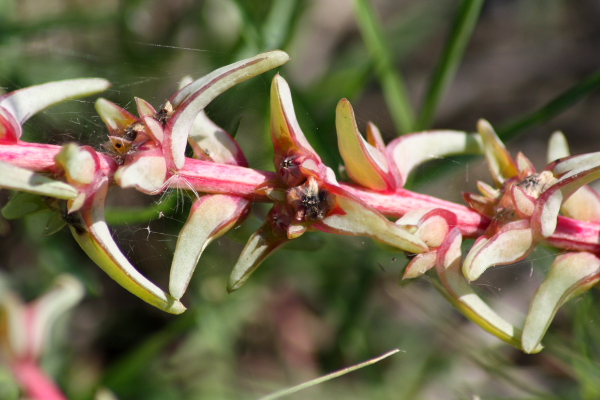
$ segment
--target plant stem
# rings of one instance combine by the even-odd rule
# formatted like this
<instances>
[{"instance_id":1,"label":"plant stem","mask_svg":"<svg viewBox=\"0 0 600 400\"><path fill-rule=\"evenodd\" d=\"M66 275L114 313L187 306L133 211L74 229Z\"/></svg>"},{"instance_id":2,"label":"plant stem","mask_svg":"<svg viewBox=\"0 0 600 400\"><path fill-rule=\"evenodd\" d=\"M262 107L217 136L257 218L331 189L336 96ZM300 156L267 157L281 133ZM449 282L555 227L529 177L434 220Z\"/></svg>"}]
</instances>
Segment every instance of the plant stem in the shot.
<instances>
[{"instance_id":1,"label":"plant stem","mask_svg":"<svg viewBox=\"0 0 600 400\"><path fill-rule=\"evenodd\" d=\"M272 202L264 195L255 193L257 188L270 182L276 184L280 178L275 172L271 172L186 158L184 167L172 175L165 189L176 188L187 190L193 189L198 192L235 195L244 197L254 202ZM488 218L465 206L434 197L413 192L402 188L392 192L376 192L349 184L339 183L343 189L387 217L398 218L410 211L423 208L442 208L456 213L459 228L464 237L476 237L482 235L490 222ZM588 251L596 254L600 253L600 224L579 221L559 216L557 228L553 235L545 240L546 244L559 248L574 251ZM54 158L61 148L60 146L20 142L12 145L0 145L0 162L5 162L37 172L54 173ZM113 176L118 166L110 155L99 153L101 171L114 183Z\"/></svg>"}]
</instances>

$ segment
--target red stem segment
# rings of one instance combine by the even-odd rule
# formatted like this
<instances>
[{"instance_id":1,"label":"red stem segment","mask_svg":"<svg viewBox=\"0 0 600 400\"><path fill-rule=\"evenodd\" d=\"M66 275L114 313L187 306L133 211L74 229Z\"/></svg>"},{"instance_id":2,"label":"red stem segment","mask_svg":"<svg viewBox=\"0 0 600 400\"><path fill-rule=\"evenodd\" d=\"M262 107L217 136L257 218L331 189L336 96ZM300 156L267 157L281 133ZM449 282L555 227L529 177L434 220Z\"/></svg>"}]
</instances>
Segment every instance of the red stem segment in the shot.
<instances>
[{"instance_id":1,"label":"red stem segment","mask_svg":"<svg viewBox=\"0 0 600 400\"><path fill-rule=\"evenodd\" d=\"M20 383L29 398L37 400L68 400L67 398L50 378L42 371L37 362L30 360L22 360L15 363L12 367L15 376Z\"/></svg>"},{"instance_id":2,"label":"red stem segment","mask_svg":"<svg viewBox=\"0 0 600 400\"><path fill-rule=\"evenodd\" d=\"M255 202L269 202L268 197L254 193L256 188L270 182L278 182L279 176L274 172L263 171L237 166L220 164L187 158L183 168L174 174L167 183L169 188L193 189L199 192L225 194L241 196ZM403 189L388 193L371 191L354 185L342 183L343 188L387 217L398 218L410 211L421 208L441 208L451 211L457 215L458 227L463 236L472 238L482 235L491 221L488 217L479 214L468 207L433 197L416 193ZM552 236L546 239L546 244L566 250L585 251L600 255L600 225L579 221L559 216L556 230ZM0 161L38 172L54 172L54 158L61 148L61 146L23 142L0 145ZM115 172L118 166L112 157L106 154L99 154L101 171L110 178Z\"/></svg>"}]
</instances>

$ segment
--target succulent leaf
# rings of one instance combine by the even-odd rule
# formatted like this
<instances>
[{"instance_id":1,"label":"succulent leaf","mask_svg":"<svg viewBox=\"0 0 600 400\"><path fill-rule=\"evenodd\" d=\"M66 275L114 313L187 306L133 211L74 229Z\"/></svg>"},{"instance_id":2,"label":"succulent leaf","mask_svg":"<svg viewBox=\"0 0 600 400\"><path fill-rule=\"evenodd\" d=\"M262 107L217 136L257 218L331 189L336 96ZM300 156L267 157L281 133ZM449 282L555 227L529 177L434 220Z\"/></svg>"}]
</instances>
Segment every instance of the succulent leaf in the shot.
<instances>
[{"instance_id":1,"label":"succulent leaf","mask_svg":"<svg viewBox=\"0 0 600 400\"><path fill-rule=\"evenodd\" d=\"M230 293L240 288L247 280L250 276L267 257L290 240L286 236L274 232L268 220L250 237L230 275L227 288Z\"/></svg>"},{"instance_id":2,"label":"succulent leaf","mask_svg":"<svg viewBox=\"0 0 600 400\"><path fill-rule=\"evenodd\" d=\"M557 256L547 276L538 289L531 303L523 331L522 339L524 352L530 353L538 346L547 330L557 311L564 303L573 297L587 290L600 281L600 259L591 253L580 252L578 253L568 253Z\"/></svg>"},{"instance_id":3,"label":"succulent leaf","mask_svg":"<svg viewBox=\"0 0 600 400\"><path fill-rule=\"evenodd\" d=\"M490 333L502 340L518 348L522 348L521 341L521 331L505 320L487 305L472 289L460 272L461 254L460 249L462 238L458 229L454 228L448 235L444 243L438 250L437 271L441 284L435 281L436 288L462 313L468 318ZM539 352L542 348L538 346L532 352Z\"/></svg>"},{"instance_id":4,"label":"succulent leaf","mask_svg":"<svg viewBox=\"0 0 600 400\"><path fill-rule=\"evenodd\" d=\"M336 128L338 139L338 146L348 174L353 181L367 188L378 191L384 191L393 189L395 185L394 179L390 172L390 169L385 155L378 149L367 142L361 135L358 129L352 107L347 99L342 99L338 104L336 111Z\"/></svg>"},{"instance_id":5,"label":"succulent leaf","mask_svg":"<svg viewBox=\"0 0 600 400\"><path fill-rule=\"evenodd\" d=\"M570 156L570 152L567 140L563 133L559 131L555 131L551 136L548 144L547 157L547 163L551 163L561 158Z\"/></svg>"},{"instance_id":6,"label":"succulent leaf","mask_svg":"<svg viewBox=\"0 0 600 400\"><path fill-rule=\"evenodd\" d=\"M155 194L163 189L167 173L167 169L165 160L160 149L153 149L134 154L128 160L127 164L119 168L115 174L114 178L118 185L123 188L134 187L141 192L149 194Z\"/></svg>"},{"instance_id":7,"label":"succulent leaf","mask_svg":"<svg viewBox=\"0 0 600 400\"><path fill-rule=\"evenodd\" d=\"M55 160L63 169L65 171L66 179L69 183L79 185L86 185L92 182L96 174L96 161L93 155L95 153L92 149L92 152L87 151L73 143L71 143L63 146L60 152L56 155Z\"/></svg>"},{"instance_id":8,"label":"succulent leaf","mask_svg":"<svg viewBox=\"0 0 600 400\"><path fill-rule=\"evenodd\" d=\"M234 63L216 70L186 86L173 95L169 101L174 108L173 116L168 120L166 128L165 146L167 154L172 160L175 168L181 169L185 161L185 148L190 131L197 116L214 98L233 86L250 78L277 67L283 64L289 60L289 56L283 51L276 50L257 55L257 56Z\"/></svg>"},{"instance_id":9,"label":"succulent leaf","mask_svg":"<svg viewBox=\"0 0 600 400\"><path fill-rule=\"evenodd\" d=\"M536 205L536 199L526 193L525 189L517 185L513 185L511 188L511 194L513 203L517 212L521 218L528 218L532 215Z\"/></svg>"},{"instance_id":10,"label":"succulent leaf","mask_svg":"<svg viewBox=\"0 0 600 400\"><path fill-rule=\"evenodd\" d=\"M598 223L600 220L600 195L594 189L587 185L580 188L571 195L563 204L561 208L562 213L566 216L581 221Z\"/></svg>"},{"instance_id":11,"label":"succulent leaf","mask_svg":"<svg viewBox=\"0 0 600 400\"><path fill-rule=\"evenodd\" d=\"M553 233L556 228L558 214L564 199L568 198L580 188L593 180L600 178L600 153L589 153L560 159L547 166L546 170L551 171L558 180L542 193L538 199L537 205L531 220L534 232L544 238L549 237Z\"/></svg>"},{"instance_id":12,"label":"succulent leaf","mask_svg":"<svg viewBox=\"0 0 600 400\"><path fill-rule=\"evenodd\" d=\"M64 182L56 181L45 176L4 162L0 162L0 188L6 188L25 192L40 195L63 199L73 199L77 197L78 193L74 187Z\"/></svg>"},{"instance_id":13,"label":"succulent leaf","mask_svg":"<svg viewBox=\"0 0 600 400\"><path fill-rule=\"evenodd\" d=\"M336 195L337 205L340 211L334 211L322 220L316 222L311 226L322 231L339 234L357 236L367 236L405 251L413 253L421 253L429 250L428 246L420 239L403 228L387 220L384 216L368 205L352 196L338 187L333 185L326 185L327 189L331 192Z\"/></svg>"},{"instance_id":14,"label":"succulent leaf","mask_svg":"<svg viewBox=\"0 0 600 400\"><path fill-rule=\"evenodd\" d=\"M600 222L600 195L593 189L586 184L576 191L562 204L561 211L566 216L578 220L588 222ZM547 159L548 163L570 156L570 152L566 138L561 132L558 131L553 133L550 139L548 147L548 154Z\"/></svg>"},{"instance_id":15,"label":"succulent leaf","mask_svg":"<svg viewBox=\"0 0 600 400\"><path fill-rule=\"evenodd\" d=\"M480 181L477 181L477 185L478 189L482 195L483 194L486 197L492 199L497 199L500 195L501 194L500 190L494 188L488 184L484 182Z\"/></svg>"},{"instance_id":16,"label":"succulent leaf","mask_svg":"<svg viewBox=\"0 0 600 400\"><path fill-rule=\"evenodd\" d=\"M241 149L235 140L226 132L212 121L208 117L203 110L195 119L188 140L194 152L195 158L207 160L207 159L220 164L238 165L247 167L248 163Z\"/></svg>"},{"instance_id":17,"label":"succulent leaf","mask_svg":"<svg viewBox=\"0 0 600 400\"><path fill-rule=\"evenodd\" d=\"M319 164L322 161L305 137L297 121L294 109L289 86L285 80L277 74L273 79L271 87L270 101L271 121L271 138L274 144L275 158L275 165L281 164L284 159L292 155L304 155L313 159Z\"/></svg>"},{"instance_id":18,"label":"succulent leaf","mask_svg":"<svg viewBox=\"0 0 600 400\"><path fill-rule=\"evenodd\" d=\"M437 250L433 250L428 252L418 254L411 260L407 266L403 275L402 279L414 279L419 277L432 268L436 267L437 257Z\"/></svg>"},{"instance_id":19,"label":"succulent leaf","mask_svg":"<svg viewBox=\"0 0 600 400\"><path fill-rule=\"evenodd\" d=\"M169 290L172 296L178 300L182 297L186 290L202 253L208 244L225 233L248 214L250 204L248 200L236 196L218 195L207 195L202 197L193 204L189 217L179 235L172 263L169 284Z\"/></svg>"},{"instance_id":20,"label":"succulent leaf","mask_svg":"<svg viewBox=\"0 0 600 400\"><path fill-rule=\"evenodd\" d=\"M108 81L98 78L84 78L82 79L77 79L51 82L25 88L0 96L0 106L12 114L19 124L22 124L35 114L46 108L64 101L94 94L105 90L111 85Z\"/></svg>"},{"instance_id":21,"label":"succulent leaf","mask_svg":"<svg viewBox=\"0 0 600 400\"><path fill-rule=\"evenodd\" d=\"M164 131L162 126L158 120L151 116L142 116L141 120L145 127L145 132L153 139L156 144L162 145L164 138Z\"/></svg>"},{"instance_id":22,"label":"succulent leaf","mask_svg":"<svg viewBox=\"0 0 600 400\"><path fill-rule=\"evenodd\" d=\"M502 265L516 262L526 257L531 251L534 245L533 236L528 220L520 220L504 225L497 233L487 240L483 241L479 241L472 247L463 264L463 272L466 278L470 281L478 279L485 270L494 265Z\"/></svg>"},{"instance_id":23,"label":"succulent leaf","mask_svg":"<svg viewBox=\"0 0 600 400\"><path fill-rule=\"evenodd\" d=\"M517 176L519 172L516 164L490 124L485 120L482 119L478 121L477 127L483 143L486 159L494 180L498 186L501 186L504 181Z\"/></svg>"},{"instance_id":24,"label":"succulent leaf","mask_svg":"<svg viewBox=\"0 0 600 400\"><path fill-rule=\"evenodd\" d=\"M367 124L366 134L367 138L367 142L372 146L376 148L380 151L385 154L386 150L385 142L384 142L380 131L375 124L369 121Z\"/></svg>"},{"instance_id":25,"label":"succulent leaf","mask_svg":"<svg viewBox=\"0 0 600 400\"><path fill-rule=\"evenodd\" d=\"M113 239L104 218L104 203L108 187L108 182L106 178L97 186L91 207L83 207L79 212L85 227L77 224L70 225L71 233L80 246L92 260L112 278L123 287L144 301L166 312L174 314L180 314L185 311L185 307L177 300L159 288L142 275L127 259L122 253Z\"/></svg>"},{"instance_id":26,"label":"succulent leaf","mask_svg":"<svg viewBox=\"0 0 600 400\"><path fill-rule=\"evenodd\" d=\"M423 241L430 248L435 248L440 246L451 228L457 225L457 219L455 214L447 210L439 208L425 208L411 211L395 222L397 226L412 226L416 227L409 231Z\"/></svg>"},{"instance_id":27,"label":"succulent leaf","mask_svg":"<svg viewBox=\"0 0 600 400\"><path fill-rule=\"evenodd\" d=\"M515 159L515 163L519 172L520 176L528 176L534 174L536 170L533 164L522 152L518 152Z\"/></svg>"},{"instance_id":28,"label":"succulent leaf","mask_svg":"<svg viewBox=\"0 0 600 400\"><path fill-rule=\"evenodd\" d=\"M489 217L493 217L496 212L496 201L488 197L478 195L473 193L467 192L463 192L463 197L469 206L476 211L481 214Z\"/></svg>"},{"instance_id":29,"label":"succulent leaf","mask_svg":"<svg viewBox=\"0 0 600 400\"><path fill-rule=\"evenodd\" d=\"M136 97L134 98L136 103L138 114L141 118L146 117L152 117L156 116L157 113L153 106L149 103L141 98Z\"/></svg>"},{"instance_id":30,"label":"succulent leaf","mask_svg":"<svg viewBox=\"0 0 600 400\"><path fill-rule=\"evenodd\" d=\"M136 122L139 119L123 108L110 101L100 97L95 103L95 107L97 112L107 127L112 136L122 136L125 130L130 126Z\"/></svg>"},{"instance_id":31,"label":"succulent leaf","mask_svg":"<svg viewBox=\"0 0 600 400\"><path fill-rule=\"evenodd\" d=\"M429 131L411 134L402 136L390 142L387 148L387 157L397 182L396 186L400 188L404 186L412 170L423 163L437 158L460 154L483 154L483 145L480 137L475 134L469 134L465 132L446 130L441 130L437 131Z\"/></svg>"}]
</instances>

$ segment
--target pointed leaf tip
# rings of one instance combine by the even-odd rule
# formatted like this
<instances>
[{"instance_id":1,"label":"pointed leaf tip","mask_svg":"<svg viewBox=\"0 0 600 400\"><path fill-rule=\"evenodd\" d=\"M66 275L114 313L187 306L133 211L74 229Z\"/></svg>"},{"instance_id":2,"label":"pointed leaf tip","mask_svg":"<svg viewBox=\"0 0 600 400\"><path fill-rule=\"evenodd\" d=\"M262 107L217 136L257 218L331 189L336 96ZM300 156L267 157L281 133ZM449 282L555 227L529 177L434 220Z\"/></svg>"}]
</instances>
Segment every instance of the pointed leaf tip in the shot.
<instances>
[{"instance_id":1,"label":"pointed leaf tip","mask_svg":"<svg viewBox=\"0 0 600 400\"><path fill-rule=\"evenodd\" d=\"M137 105L138 115L141 117L154 117L157 113L153 106L149 103L141 98L135 97L136 107Z\"/></svg>"},{"instance_id":2,"label":"pointed leaf tip","mask_svg":"<svg viewBox=\"0 0 600 400\"><path fill-rule=\"evenodd\" d=\"M533 234L528 220L521 220L506 225L497 233L489 239L478 240L473 246L465 259L463 266L463 272L465 276L469 281L473 281L477 279L490 267L496 265L503 265L516 262L526 257L531 251L534 246Z\"/></svg>"},{"instance_id":3,"label":"pointed leaf tip","mask_svg":"<svg viewBox=\"0 0 600 400\"><path fill-rule=\"evenodd\" d=\"M272 228L269 223L270 215L264 225L250 237L230 275L227 288L229 293L239 289L247 280L250 276L266 258L290 240L285 236L278 235L274 233Z\"/></svg>"},{"instance_id":4,"label":"pointed leaf tip","mask_svg":"<svg viewBox=\"0 0 600 400\"><path fill-rule=\"evenodd\" d=\"M74 238L87 255L116 282L133 294L146 302L168 313L177 314L183 313L186 309L179 301L163 291L151 282L132 266L118 248L111 235L104 221L96 221L89 233L80 231L75 227L69 226Z\"/></svg>"},{"instance_id":5,"label":"pointed leaf tip","mask_svg":"<svg viewBox=\"0 0 600 400\"><path fill-rule=\"evenodd\" d=\"M563 133L559 131L555 131L551 136L548 144L547 157L547 163L550 163L561 158L568 157L570 154L569 146L568 145L567 140Z\"/></svg>"},{"instance_id":6,"label":"pointed leaf tip","mask_svg":"<svg viewBox=\"0 0 600 400\"><path fill-rule=\"evenodd\" d=\"M271 114L270 123L271 138L274 146L276 166L282 162L286 157L293 155L303 155L314 159L317 163L321 163L321 159L309 143L301 129L296 118L290 88L286 81L277 73L273 79L271 87L270 98L270 110Z\"/></svg>"},{"instance_id":7,"label":"pointed leaf tip","mask_svg":"<svg viewBox=\"0 0 600 400\"><path fill-rule=\"evenodd\" d=\"M95 107L97 112L107 127L112 136L122 136L122 135L126 129L139 119L123 108L112 102L103 98L98 98L95 103Z\"/></svg>"},{"instance_id":8,"label":"pointed leaf tip","mask_svg":"<svg viewBox=\"0 0 600 400\"><path fill-rule=\"evenodd\" d=\"M396 185L391 174L386 156L378 149L366 141L359 132L352 106L348 100L342 99L338 104L336 111L336 128L338 140L338 146L349 176L352 180L361 185L370 189L380 191L391 189ZM372 140L376 141L375 136Z\"/></svg>"},{"instance_id":9,"label":"pointed leaf tip","mask_svg":"<svg viewBox=\"0 0 600 400\"><path fill-rule=\"evenodd\" d=\"M88 204L77 213L81 222L70 225L71 232L76 241L88 256L115 281L131 293L148 303L166 312L174 314L182 314L186 309L182 304L142 275L125 257L114 240L104 218L104 205L108 189L108 181L105 177L99 184L94 195L92 204Z\"/></svg>"},{"instance_id":10,"label":"pointed leaf tip","mask_svg":"<svg viewBox=\"0 0 600 400\"><path fill-rule=\"evenodd\" d=\"M181 299L187 288L203 251L212 241L225 233L248 214L250 204L248 200L236 196L218 195L206 195L195 202L186 223L180 233L177 243L170 272L169 289L172 296L177 300Z\"/></svg>"},{"instance_id":11,"label":"pointed leaf tip","mask_svg":"<svg viewBox=\"0 0 600 400\"><path fill-rule=\"evenodd\" d=\"M384 142L380 131L376 125L370 121L367 124L367 129L366 134L367 138L367 142L379 150L383 153L385 153L385 149L386 147Z\"/></svg>"},{"instance_id":12,"label":"pointed leaf tip","mask_svg":"<svg viewBox=\"0 0 600 400\"><path fill-rule=\"evenodd\" d=\"M240 61L218 69L186 86L173 95L169 101L175 110L166 127L165 147L175 166L178 170L183 167L185 160L185 150L188 137L194 121L199 113L216 97L233 86L248 79L281 65L288 61L289 57L285 52L277 50L260 54L254 57Z\"/></svg>"},{"instance_id":13,"label":"pointed leaf tip","mask_svg":"<svg viewBox=\"0 0 600 400\"><path fill-rule=\"evenodd\" d=\"M480 119L477 125L478 132L482 139L486 158L488 164L494 180L499 186L501 184L506 180L518 175L518 169L516 164L513 160L508 151L488 121Z\"/></svg>"},{"instance_id":14,"label":"pointed leaf tip","mask_svg":"<svg viewBox=\"0 0 600 400\"><path fill-rule=\"evenodd\" d=\"M25 88L0 96L0 106L9 111L17 120L21 124L35 114L46 108L61 102L98 93L105 90L110 86L110 82L100 78L85 78L52 82Z\"/></svg>"}]
</instances>

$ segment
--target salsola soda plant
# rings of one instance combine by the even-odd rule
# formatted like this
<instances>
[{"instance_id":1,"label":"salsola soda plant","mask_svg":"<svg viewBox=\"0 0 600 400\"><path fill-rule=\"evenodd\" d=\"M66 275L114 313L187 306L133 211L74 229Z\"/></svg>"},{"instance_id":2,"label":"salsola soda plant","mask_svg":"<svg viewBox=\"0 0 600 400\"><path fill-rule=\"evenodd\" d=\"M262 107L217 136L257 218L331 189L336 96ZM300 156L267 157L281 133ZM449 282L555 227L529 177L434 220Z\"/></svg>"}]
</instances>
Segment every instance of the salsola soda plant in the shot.
<instances>
[{"instance_id":1,"label":"salsola soda plant","mask_svg":"<svg viewBox=\"0 0 600 400\"><path fill-rule=\"evenodd\" d=\"M521 152L513 158L485 119L478 122L477 133L443 130L412 133L385 144L375 124L368 124L365 140L359 131L350 102L342 98L335 111L339 150L351 182L339 182L331 168L325 165L306 139L296 119L290 90L283 77L276 75L271 84L270 131L274 149L275 173L249 168L244 153L232 137L208 118L202 110L219 94L242 81L284 64L290 58L283 51L272 51L223 67L197 80L184 77L177 92L158 108L136 97L138 116L101 97L95 107L108 128L108 138L101 149L73 143L60 146L21 141L22 125L38 111L62 101L101 92L111 85L103 79L81 79L53 82L20 90L0 96L0 187L17 191L2 211L5 218L17 218L46 208L55 211L46 228L47 235L67 226L85 253L120 285L149 304L176 315L186 311L181 301L205 246L245 220L254 201L274 204L261 227L250 237L230 275L227 291L238 291L265 258L290 241L316 230L343 235L367 236L407 253L411 259L402 279L414 279L426 273L440 292L464 315L495 336L528 353L541 351L541 341L558 308L566 301L595 285L600 279L600 198L586 184L600 176L600 153L570 156L565 137L555 132L550 141L547 166L539 173ZM174 188L189 192L194 201L187 220L179 235L170 273L169 291L165 292L138 272L115 243L104 217L105 197L111 184L154 195ZM523 330L511 325L487 305L469 285L491 266L514 263L527 257L539 244L560 249L550 271L532 299ZM478 182L479 194L465 193L466 206L403 189L413 169L431 158L460 154L485 154L493 184ZM477 239L466 255L460 251L463 238ZM188 144L193 152L193 159L185 156Z\"/></svg>"}]
</instances>

